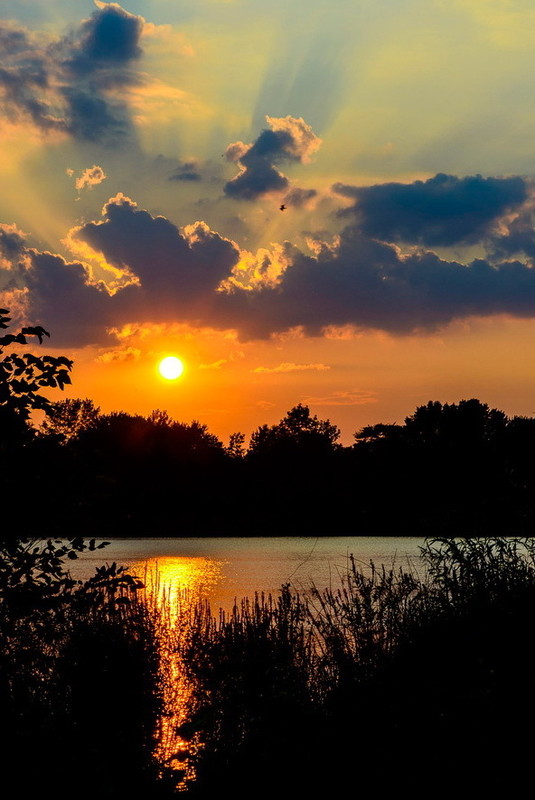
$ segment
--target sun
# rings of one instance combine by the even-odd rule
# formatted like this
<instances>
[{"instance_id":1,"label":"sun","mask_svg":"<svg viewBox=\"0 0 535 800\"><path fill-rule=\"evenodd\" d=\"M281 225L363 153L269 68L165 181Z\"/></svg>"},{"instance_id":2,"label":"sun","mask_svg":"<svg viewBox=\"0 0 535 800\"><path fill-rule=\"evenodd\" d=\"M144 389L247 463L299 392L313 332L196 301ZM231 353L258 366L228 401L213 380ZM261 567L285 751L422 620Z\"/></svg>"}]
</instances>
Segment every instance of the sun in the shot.
<instances>
[{"instance_id":1,"label":"sun","mask_svg":"<svg viewBox=\"0 0 535 800\"><path fill-rule=\"evenodd\" d=\"M161 375L168 380L174 380L181 376L184 370L184 364L177 356L168 356L160 361L158 368Z\"/></svg>"}]
</instances>

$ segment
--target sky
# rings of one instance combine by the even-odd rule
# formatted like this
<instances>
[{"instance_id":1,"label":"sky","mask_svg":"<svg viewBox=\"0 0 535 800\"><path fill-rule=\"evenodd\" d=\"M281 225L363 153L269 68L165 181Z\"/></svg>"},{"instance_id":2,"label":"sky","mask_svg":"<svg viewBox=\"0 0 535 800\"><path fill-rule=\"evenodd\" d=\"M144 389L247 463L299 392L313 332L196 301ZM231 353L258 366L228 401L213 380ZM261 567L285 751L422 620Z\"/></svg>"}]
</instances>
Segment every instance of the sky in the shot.
<instances>
[{"instance_id":1,"label":"sky","mask_svg":"<svg viewBox=\"0 0 535 800\"><path fill-rule=\"evenodd\" d=\"M535 227L535 83L533 76L535 9L529 0L201 0L127 0L122 4L83 0L0 0L0 304L10 309L15 323L41 324L52 334L45 347L75 359L69 397L90 397L103 410L146 414L159 407L184 423L197 418L224 440L238 429L248 435L260 424L277 422L297 402L341 427L345 444L364 424L398 422L428 401L454 402L475 397L512 415L535 415ZM169 354L182 358L186 369L177 381L167 381L157 374L158 361Z\"/></svg>"}]
</instances>

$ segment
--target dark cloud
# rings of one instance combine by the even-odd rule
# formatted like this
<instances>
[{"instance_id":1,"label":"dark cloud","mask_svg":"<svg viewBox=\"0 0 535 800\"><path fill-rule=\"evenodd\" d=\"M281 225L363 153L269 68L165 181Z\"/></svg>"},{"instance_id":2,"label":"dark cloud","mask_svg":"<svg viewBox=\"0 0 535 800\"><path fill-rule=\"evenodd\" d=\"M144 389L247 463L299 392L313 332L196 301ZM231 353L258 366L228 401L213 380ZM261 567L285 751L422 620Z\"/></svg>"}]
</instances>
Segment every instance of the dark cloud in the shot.
<instances>
[{"instance_id":1,"label":"dark cloud","mask_svg":"<svg viewBox=\"0 0 535 800\"><path fill-rule=\"evenodd\" d=\"M173 181L199 181L203 178L198 170L196 162L190 161L192 162L185 162L178 167L169 175L168 180Z\"/></svg>"},{"instance_id":2,"label":"dark cloud","mask_svg":"<svg viewBox=\"0 0 535 800\"><path fill-rule=\"evenodd\" d=\"M140 280L144 293L158 302L170 301L175 309L196 300L203 299L217 288L238 260L239 254L234 244L213 232L203 223L196 223L185 228L183 233L164 216L153 217L146 211L138 209L133 201L121 194L107 203L104 209L105 222L89 223L77 229L74 236L105 256L106 260L115 267L128 270Z\"/></svg>"},{"instance_id":3,"label":"dark cloud","mask_svg":"<svg viewBox=\"0 0 535 800\"><path fill-rule=\"evenodd\" d=\"M115 3L99 3L99 8L90 18L82 23L72 45L72 54L66 62L70 69L81 74L92 73L99 69L120 66L140 57L142 53L139 43L144 23L143 18L129 13Z\"/></svg>"},{"instance_id":4,"label":"dark cloud","mask_svg":"<svg viewBox=\"0 0 535 800\"><path fill-rule=\"evenodd\" d=\"M25 244L24 235L17 229L15 225L10 225L0 224L0 256L13 263L23 255L25 248Z\"/></svg>"},{"instance_id":5,"label":"dark cloud","mask_svg":"<svg viewBox=\"0 0 535 800\"><path fill-rule=\"evenodd\" d=\"M529 317L535 315L535 268L517 261L493 264L480 258L468 265L441 259L433 252L425 251L403 256L395 246L364 237L354 225L342 232L338 248L327 247L315 258L288 246L289 265L276 289L265 288L253 293L235 290L232 295L222 299L219 309L222 324L234 326L253 339L301 325L308 335L320 335L326 327L350 325L402 333L435 329L457 318L500 313Z\"/></svg>"},{"instance_id":6,"label":"dark cloud","mask_svg":"<svg viewBox=\"0 0 535 800\"><path fill-rule=\"evenodd\" d=\"M248 153L241 159L242 171L234 178L225 184L224 191L227 196L237 199L252 200L270 192L281 192L286 190L289 185L288 179L263 157L256 157Z\"/></svg>"},{"instance_id":7,"label":"dark cloud","mask_svg":"<svg viewBox=\"0 0 535 800\"><path fill-rule=\"evenodd\" d=\"M417 181L411 184L389 183L365 187L355 187L338 184L333 187L336 192L356 200L355 206L343 212L356 214L362 232L367 236L387 241L398 241L422 244L428 246L445 246L479 241L489 231L494 221L508 210L522 204L527 196L526 182L522 177L499 178L484 178L480 175L459 178L451 175L438 174L427 181Z\"/></svg>"},{"instance_id":8,"label":"dark cloud","mask_svg":"<svg viewBox=\"0 0 535 800\"><path fill-rule=\"evenodd\" d=\"M226 153L228 160L238 163L242 170L237 176L225 184L224 191L227 196L237 199L250 200L271 192L282 192L289 188L290 183L287 177L280 172L275 165L285 162L298 161L305 162L311 154L317 150L321 141L303 119L288 116L283 118L265 117L271 128L263 130L254 143L247 145L241 142L232 143L228 147Z\"/></svg>"},{"instance_id":9,"label":"dark cloud","mask_svg":"<svg viewBox=\"0 0 535 800\"><path fill-rule=\"evenodd\" d=\"M5 263L11 260L11 273L19 271L27 287L32 318L55 326L60 344L104 343L108 329L130 323L182 321L238 330L244 338L261 338L299 326L309 335L321 335L326 327L348 325L389 331L398 334L434 330L456 319L501 313L521 317L535 317L535 267L532 261L509 260L491 255L466 263L440 258L434 251L422 249L405 254L395 245L365 235L357 222L348 226L331 241L312 240L309 254L288 243L277 250L277 260L283 270L277 279L267 270L257 269L254 282L239 281L240 271L247 262L247 254L241 255L237 245L198 222L180 229L164 216L153 216L121 194L106 203L103 221L87 223L71 232L71 239L90 246L131 281L113 293L92 278L91 271L80 262L69 263L59 256L25 247L23 235L13 226L0 226L0 251ZM500 220L503 239L527 235L528 211L516 217Z\"/></svg>"},{"instance_id":10,"label":"dark cloud","mask_svg":"<svg viewBox=\"0 0 535 800\"><path fill-rule=\"evenodd\" d=\"M130 127L130 119L126 107L121 103L112 103L105 99L77 87L73 89L69 87L63 90L64 96L69 105L69 132L75 136L86 140L112 143L118 139L122 139L128 132Z\"/></svg>"},{"instance_id":11,"label":"dark cloud","mask_svg":"<svg viewBox=\"0 0 535 800\"><path fill-rule=\"evenodd\" d=\"M54 342L59 346L80 346L105 340L107 329L116 324L117 317L121 317L122 308L115 303L103 284L94 283L84 265L78 262L68 262L59 255L29 250L29 263L25 272L25 281L29 291L28 315L33 320L45 326L54 326ZM122 300L122 307L128 293L131 297L133 287L126 287Z\"/></svg>"},{"instance_id":12,"label":"dark cloud","mask_svg":"<svg viewBox=\"0 0 535 800\"><path fill-rule=\"evenodd\" d=\"M43 44L43 38L5 22L0 22L0 89L3 95L3 113L13 120L29 119L43 132L59 131L68 133L78 138L113 143L131 131L131 121L127 105L116 90L139 84L142 77L132 66L142 53L139 43L144 22L141 17L130 14L116 4L97 3L98 7L89 20L83 21L77 31L60 40Z\"/></svg>"},{"instance_id":13,"label":"dark cloud","mask_svg":"<svg viewBox=\"0 0 535 800\"><path fill-rule=\"evenodd\" d=\"M51 73L47 54L26 31L14 27L8 22L0 22L0 90L3 102L2 107L4 115L12 121L16 121L21 117L29 118L37 127L44 131L58 130L65 131L68 126L59 109L54 106L46 96L50 87Z\"/></svg>"},{"instance_id":14,"label":"dark cloud","mask_svg":"<svg viewBox=\"0 0 535 800\"><path fill-rule=\"evenodd\" d=\"M2 27L0 29L0 49L3 54L8 55L18 54L24 51L28 45L26 33L22 29L18 29L10 25L10 23L4 22Z\"/></svg>"},{"instance_id":15,"label":"dark cloud","mask_svg":"<svg viewBox=\"0 0 535 800\"><path fill-rule=\"evenodd\" d=\"M17 271L14 269L23 255L25 250L25 246L23 234L17 229L15 225L8 225L0 224L0 291L4 292L13 289L19 288L17 279L18 277ZM3 305L9 307L5 302Z\"/></svg>"},{"instance_id":16,"label":"dark cloud","mask_svg":"<svg viewBox=\"0 0 535 800\"><path fill-rule=\"evenodd\" d=\"M489 245L492 249L493 255L495 259L524 255L535 260L535 239L533 198L518 212L503 221L498 232L489 238Z\"/></svg>"},{"instance_id":17,"label":"dark cloud","mask_svg":"<svg viewBox=\"0 0 535 800\"><path fill-rule=\"evenodd\" d=\"M123 195L107 202L104 222L86 224L71 233L72 237L87 244L104 255L109 264L127 271L134 280L112 293L102 281L95 281L89 268L78 261L70 262L58 255L39 251L26 246L22 235L11 226L0 226L0 252L11 265L6 272L17 273L27 290L27 315L32 321L54 326L55 340L59 346L81 346L86 344L105 343L109 338L109 330L133 320L157 322L208 319L219 283L227 276L238 261L239 252L234 244L211 230L202 221L186 227L182 232L165 217L153 217Z\"/></svg>"},{"instance_id":18,"label":"dark cloud","mask_svg":"<svg viewBox=\"0 0 535 800\"><path fill-rule=\"evenodd\" d=\"M284 202L287 206L291 206L300 208L306 206L309 201L317 195L316 189L304 189L297 187L292 187L284 198Z\"/></svg>"}]
</instances>

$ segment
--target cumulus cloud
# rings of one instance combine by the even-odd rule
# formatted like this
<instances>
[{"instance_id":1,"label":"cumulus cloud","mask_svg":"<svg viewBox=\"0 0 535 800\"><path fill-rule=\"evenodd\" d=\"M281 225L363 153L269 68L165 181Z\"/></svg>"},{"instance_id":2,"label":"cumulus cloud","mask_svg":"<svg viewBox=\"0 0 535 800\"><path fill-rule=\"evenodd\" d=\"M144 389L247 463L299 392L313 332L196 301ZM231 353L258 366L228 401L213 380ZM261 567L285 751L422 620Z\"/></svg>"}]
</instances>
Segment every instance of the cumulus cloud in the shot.
<instances>
[{"instance_id":1,"label":"cumulus cloud","mask_svg":"<svg viewBox=\"0 0 535 800\"><path fill-rule=\"evenodd\" d=\"M96 360L103 363L118 363L128 361L135 361L140 359L141 351L137 348L130 346L125 348L119 348L101 353Z\"/></svg>"},{"instance_id":2,"label":"cumulus cloud","mask_svg":"<svg viewBox=\"0 0 535 800\"><path fill-rule=\"evenodd\" d=\"M271 249L265 248L260 248L254 253L245 250L241 250L239 260L233 268L230 276L220 284L219 291L229 291L234 287L242 290L251 291L261 288L277 286L282 275L290 263L286 246L273 243Z\"/></svg>"},{"instance_id":3,"label":"cumulus cloud","mask_svg":"<svg viewBox=\"0 0 535 800\"><path fill-rule=\"evenodd\" d=\"M59 344L105 343L109 331L136 320L155 322L200 319L208 318L210 305L222 278L228 275L239 257L239 251L233 243L214 232L202 221L185 228L183 233L165 217L153 217L124 195L118 195L107 203L103 209L104 219L81 226L71 231L70 236L103 255L107 263L119 270L123 269L135 276L138 281L112 291L101 281L95 281L89 267L80 261L69 262L60 256L26 247L23 240L16 231L5 231L5 249L13 262L23 257L24 263L19 264L18 271L28 291L28 313L33 319L52 320L61 332L57 337Z\"/></svg>"},{"instance_id":4,"label":"cumulus cloud","mask_svg":"<svg viewBox=\"0 0 535 800\"><path fill-rule=\"evenodd\" d=\"M452 175L438 174L425 181L416 181L410 184L388 183L364 187L358 187L336 184L333 188L338 194L355 199L355 206L340 213L347 215L356 214L361 231L367 236L387 241L415 243L431 246L445 246L478 241L491 231L495 220L527 199L527 183L522 177L497 178L478 175L460 178Z\"/></svg>"},{"instance_id":5,"label":"cumulus cloud","mask_svg":"<svg viewBox=\"0 0 535 800\"><path fill-rule=\"evenodd\" d=\"M23 232L19 230L15 224L0 224L0 256L5 263L5 268L10 268L15 260L21 256L25 248L25 236Z\"/></svg>"},{"instance_id":6,"label":"cumulus cloud","mask_svg":"<svg viewBox=\"0 0 535 800\"><path fill-rule=\"evenodd\" d=\"M535 230L534 226L535 210L535 187L531 186L529 198L523 206L503 218L494 233L489 239L488 244L495 259L527 256L531 259L535 259Z\"/></svg>"},{"instance_id":7,"label":"cumulus cloud","mask_svg":"<svg viewBox=\"0 0 535 800\"><path fill-rule=\"evenodd\" d=\"M97 8L89 19L82 21L78 29L58 41L17 27L5 21L0 23L0 91L3 96L4 113L12 120L29 120L43 133L55 132L72 135L82 139L112 142L128 133L131 126L129 111L120 90L137 84L143 79L133 66L142 53L140 43L144 22L142 17L131 14L115 3L96 2Z\"/></svg>"},{"instance_id":8,"label":"cumulus cloud","mask_svg":"<svg viewBox=\"0 0 535 800\"><path fill-rule=\"evenodd\" d=\"M88 19L83 21L73 39L71 53L64 62L73 72L84 75L93 74L101 69L125 64L140 57L142 53L139 43L143 29L144 21L142 17L127 12L117 3L107 3L96 0L97 11ZM117 75L112 75L110 79L117 82Z\"/></svg>"},{"instance_id":9,"label":"cumulus cloud","mask_svg":"<svg viewBox=\"0 0 535 800\"><path fill-rule=\"evenodd\" d=\"M288 246L289 265L274 288L263 287L254 292L245 293L232 286L227 302L220 307L221 316L230 326L231 320L244 336L256 338L298 327L307 335L317 336L333 326L380 329L396 333L433 330L455 319L471 316L504 313L520 316L535 316L535 269L530 262L512 261L492 262L488 259L477 259L468 264L442 259L434 252L423 250L404 255L395 245L366 238L356 226L349 226L341 233L337 248L326 248L315 257Z\"/></svg>"},{"instance_id":10,"label":"cumulus cloud","mask_svg":"<svg viewBox=\"0 0 535 800\"><path fill-rule=\"evenodd\" d=\"M298 329L306 336L332 335L333 330L379 329L399 334L434 330L456 319L496 314L535 317L535 265L528 249L534 244L529 229L531 200L515 212L493 220L497 233L482 240L489 248L487 256L465 263L440 257L430 249L417 248L404 253L396 244L367 236L358 218L323 246L318 236L307 254L288 241L252 255L201 221L180 228L164 216L154 216L120 193L105 204L102 218L73 228L67 241L79 243L78 260L66 261L63 257L27 247L22 232L13 225L0 226L0 250L4 277L26 292L32 321L55 326L59 344L106 343L109 333L130 324L183 323L238 332L243 339L262 338ZM115 270L133 278L129 283L111 285L96 281L90 268L82 262L92 254ZM327 365L286 363L257 367L258 374L327 369ZM503 256L506 246L523 248L523 259Z\"/></svg>"},{"instance_id":11,"label":"cumulus cloud","mask_svg":"<svg viewBox=\"0 0 535 800\"><path fill-rule=\"evenodd\" d=\"M321 144L321 139L315 135L310 126L301 118L288 117L278 118L266 116L269 128L264 129L252 144L247 145L242 142L236 142L229 145L226 151L227 160L237 163L241 169L240 173L224 185L224 190L226 195L236 199L251 200L268 193L286 191L290 185L288 178L276 168L278 164L291 161L306 163Z\"/></svg>"},{"instance_id":12,"label":"cumulus cloud","mask_svg":"<svg viewBox=\"0 0 535 800\"><path fill-rule=\"evenodd\" d=\"M3 307L13 309L14 303L18 306L23 304L24 283L20 278L20 269L22 268L25 255L25 234L14 225L0 224L0 292L7 297L0 302ZM9 294L9 303L6 299Z\"/></svg>"},{"instance_id":13,"label":"cumulus cloud","mask_svg":"<svg viewBox=\"0 0 535 800\"><path fill-rule=\"evenodd\" d=\"M94 250L103 255L107 262L118 269L126 269L139 279L141 291L147 302L158 306L163 303L167 308L182 311L187 306L193 315L194 309L193 302L206 302L222 280L228 275L239 258L239 250L235 244L214 232L203 222L197 222L184 228L183 233L164 216L154 217L146 211L139 209L134 201L120 193L103 207L104 221L87 223L71 232L71 237L88 245Z\"/></svg>"},{"instance_id":14,"label":"cumulus cloud","mask_svg":"<svg viewBox=\"0 0 535 800\"><path fill-rule=\"evenodd\" d=\"M75 185L79 192L85 188L90 189L104 181L107 177L107 176L101 166L94 165L93 166L85 169L81 173L75 180ZM74 172L72 170L68 170L68 174L72 177L74 176Z\"/></svg>"},{"instance_id":15,"label":"cumulus cloud","mask_svg":"<svg viewBox=\"0 0 535 800\"><path fill-rule=\"evenodd\" d=\"M261 366L251 370L253 373L262 374L284 373L288 373L308 371L325 371L330 369L330 366L320 363L302 364L298 364L290 362L285 362L273 367L265 367Z\"/></svg>"}]
</instances>

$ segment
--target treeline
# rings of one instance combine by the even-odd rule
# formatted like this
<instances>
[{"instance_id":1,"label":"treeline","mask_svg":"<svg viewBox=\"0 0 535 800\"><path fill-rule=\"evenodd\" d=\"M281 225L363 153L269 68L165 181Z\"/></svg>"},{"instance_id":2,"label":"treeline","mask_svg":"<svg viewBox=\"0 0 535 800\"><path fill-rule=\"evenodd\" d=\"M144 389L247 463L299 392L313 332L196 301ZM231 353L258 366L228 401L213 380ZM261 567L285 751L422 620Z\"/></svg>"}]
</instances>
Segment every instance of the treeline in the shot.
<instances>
[{"instance_id":1,"label":"treeline","mask_svg":"<svg viewBox=\"0 0 535 800\"><path fill-rule=\"evenodd\" d=\"M69 399L49 404L46 420L38 430L27 422L15 431L12 425L0 425L0 459L4 506L17 521L15 535L38 531L47 535L69 532L74 524L79 534L118 535L264 535L437 534L512 534L530 532L535 518L535 418L509 417L474 398L450 405L434 401L420 407L400 425L378 424L356 431L351 447L339 444L340 430L328 420L318 419L305 404L294 406L278 424L260 426L245 448L245 435L236 432L226 446L200 422L178 423L164 411L155 411L147 417L119 412L104 414L88 399Z\"/></svg>"}]
</instances>

